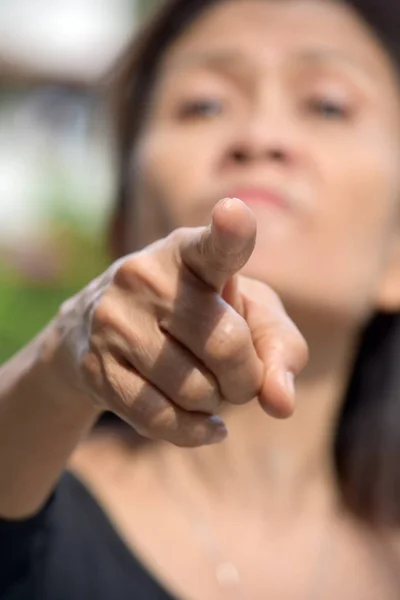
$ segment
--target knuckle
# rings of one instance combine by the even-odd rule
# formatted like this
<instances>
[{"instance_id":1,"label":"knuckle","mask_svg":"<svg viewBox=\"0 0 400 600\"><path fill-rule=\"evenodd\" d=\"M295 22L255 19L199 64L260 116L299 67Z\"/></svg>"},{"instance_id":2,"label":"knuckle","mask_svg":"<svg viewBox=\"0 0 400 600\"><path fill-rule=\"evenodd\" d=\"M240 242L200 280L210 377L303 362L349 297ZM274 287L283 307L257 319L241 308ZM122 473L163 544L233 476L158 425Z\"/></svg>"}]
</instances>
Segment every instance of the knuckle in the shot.
<instances>
[{"instance_id":1,"label":"knuckle","mask_svg":"<svg viewBox=\"0 0 400 600\"><path fill-rule=\"evenodd\" d=\"M144 436L151 439L158 439L169 440L170 437L177 434L173 416L174 411L172 407L168 406L161 408L149 402L145 409L139 410L135 406L135 412L134 416L135 428Z\"/></svg>"},{"instance_id":2,"label":"knuckle","mask_svg":"<svg viewBox=\"0 0 400 600\"><path fill-rule=\"evenodd\" d=\"M129 324L123 304L118 303L111 295L105 294L97 303L93 310L90 343L91 347L101 347L109 345L113 346L128 343L135 348L138 342L137 335L133 327Z\"/></svg>"},{"instance_id":3,"label":"knuckle","mask_svg":"<svg viewBox=\"0 0 400 600\"><path fill-rule=\"evenodd\" d=\"M90 340L90 346L100 348L105 346L113 348L117 347L125 351L131 355L133 350L141 349L143 345L143 337L140 332L138 326L138 319L134 320L129 318L130 310L124 303L119 301L111 291L105 293L98 301L94 307L92 313L92 322Z\"/></svg>"},{"instance_id":4,"label":"knuckle","mask_svg":"<svg viewBox=\"0 0 400 600\"><path fill-rule=\"evenodd\" d=\"M105 293L95 304L92 313L92 321L94 325L103 328L114 328L115 320L115 316L117 312L115 304L115 299L111 298L109 294Z\"/></svg>"},{"instance_id":5,"label":"knuckle","mask_svg":"<svg viewBox=\"0 0 400 600\"><path fill-rule=\"evenodd\" d=\"M282 357L286 357L287 366L296 373L302 370L308 361L309 355L308 345L305 339L294 324L288 320L283 329L281 328L277 328L275 334L271 336L270 347L271 353L275 354Z\"/></svg>"},{"instance_id":6,"label":"knuckle","mask_svg":"<svg viewBox=\"0 0 400 600\"><path fill-rule=\"evenodd\" d=\"M113 276L113 284L118 288L131 291L132 289L136 289L137 285L145 279L145 270L143 267L142 262L138 256L134 255L123 260L116 269Z\"/></svg>"},{"instance_id":7,"label":"knuckle","mask_svg":"<svg viewBox=\"0 0 400 600\"><path fill-rule=\"evenodd\" d=\"M145 433L146 437L161 437L164 430L168 425L170 417L171 408L153 389L147 382L143 382L139 391L134 399L131 409L132 419L135 423L135 427L138 428Z\"/></svg>"},{"instance_id":8,"label":"knuckle","mask_svg":"<svg viewBox=\"0 0 400 600\"><path fill-rule=\"evenodd\" d=\"M137 432L141 435L148 438L155 439L157 436L152 425L157 410L150 398L144 398L145 394L145 389L146 383L140 387L140 390L136 390L135 394L128 398L123 393L124 409L129 419L129 421Z\"/></svg>"},{"instance_id":9,"label":"knuckle","mask_svg":"<svg viewBox=\"0 0 400 600\"><path fill-rule=\"evenodd\" d=\"M250 332L244 320L238 314L237 317L223 320L216 329L213 336L211 350L214 362L226 368L230 367L234 367L242 363L245 356L248 351L251 340Z\"/></svg>"},{"instance_id":10,"label":"knuckle","mask_svg":"<svg viewBox=\"0 0 400 600\"><path fill-rule=\"evenodd\" d=\"M288 332L277 331L273 336L272 333L268 342L268 346L269 354L278 356L279 357L283 357L288 354L288 350L289 348L291 357L293 353L292 350L292 334L288 334Z\"/></svg>"},{"instance_id":11,"label":"knuckle","mask_svg":"<svg viewBox=\"0 0 400 600\"><path fill-rule=\"evenodd\" d=\"M163 300L168 302L174 299L174 291L173 278L170 273L166 273L162 260L157 252L144 251L144 252L131 256L122 262L115 272L113 278L113 285L116 289L129 294L131 300L134 293L138 299L140 296L149 298L153 300Z\"/></svg>"},{"instance_id":12,"label":"knuckle","mask_svg":"<svg viewBox=\"0 0 400 600\"><path fill-rule=\"evenodd\" d=\"M178 404L190 411L199 411L216 412L219 408L222 401L219 391L217 388L217 384L213 385L203 376L199 374L193 374L181 388L178 394Z\"/></svg>"}]
</instances>

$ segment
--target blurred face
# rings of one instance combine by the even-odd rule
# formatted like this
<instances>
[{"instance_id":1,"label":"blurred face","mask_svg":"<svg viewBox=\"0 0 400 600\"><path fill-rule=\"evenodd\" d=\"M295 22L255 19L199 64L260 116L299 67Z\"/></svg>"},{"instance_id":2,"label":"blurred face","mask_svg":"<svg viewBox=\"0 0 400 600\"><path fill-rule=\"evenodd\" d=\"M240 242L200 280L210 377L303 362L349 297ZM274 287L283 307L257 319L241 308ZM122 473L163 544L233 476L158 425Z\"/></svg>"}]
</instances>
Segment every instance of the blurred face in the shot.
<instances>
[{"instance_id":1,"label":"blurred face","mask_svg":"<svg viewBox=\"0 0 400 600\"><path fill-rule=\"evenodd\" d=\"M208 223L213 205L224 196L238 196L252 208L258 220L258 237L255 251L243 273L271 284L284 300L354 321L362 321L375 307L399 231L400 181L400 115L397 82L388 56L358 16L343 4L318 0L233 0L215 4L170 48L163 61L148 120L131 165L139 207L131 217L131 237L146 229L151 238L174 228ZM140 241L143 245L151 240L142 234Z\"/></svg>"}]
</instances>

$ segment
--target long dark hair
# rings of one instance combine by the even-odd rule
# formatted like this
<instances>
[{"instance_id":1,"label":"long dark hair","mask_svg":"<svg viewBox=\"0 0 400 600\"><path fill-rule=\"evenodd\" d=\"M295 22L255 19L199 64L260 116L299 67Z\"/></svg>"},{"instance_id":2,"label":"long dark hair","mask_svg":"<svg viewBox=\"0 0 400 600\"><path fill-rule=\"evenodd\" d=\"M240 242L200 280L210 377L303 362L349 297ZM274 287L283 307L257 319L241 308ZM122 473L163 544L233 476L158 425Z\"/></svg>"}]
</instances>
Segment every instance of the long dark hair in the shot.
<instances>
[{"instance_id":1,"label":"long dark hair","mask_svg":"<svg viewBox=\"0 0 400 600\"><path fill-rule=\"evenodd\" d=\"M336 431L334 453L338 480L345 503L355 516L373 525L400 526L400 315L377 314L367 325L363 334ZM223 0L167 0L141 30L125 53L113 73L112 86L114 102L119 173L118 200L118 211L123 211L127 203L134 201L129 171L130 159L142 127L161 59L174 40L208 8ZM350 0L348 1L372 27L396 62L400 56L397 40L400 36L400 0Z\"/></svg>"}]
</instances>

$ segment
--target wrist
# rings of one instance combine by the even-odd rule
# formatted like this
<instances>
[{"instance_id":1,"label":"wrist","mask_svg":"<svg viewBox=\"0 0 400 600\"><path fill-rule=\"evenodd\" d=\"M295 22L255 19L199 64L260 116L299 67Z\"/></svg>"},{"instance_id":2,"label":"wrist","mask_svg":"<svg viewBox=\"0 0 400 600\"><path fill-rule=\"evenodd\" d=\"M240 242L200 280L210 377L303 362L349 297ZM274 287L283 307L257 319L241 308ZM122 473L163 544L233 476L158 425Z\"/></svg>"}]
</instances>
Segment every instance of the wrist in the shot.
<instances>
[{"instance_id":1,"label":"wrist","mask_svg":"<svg viewBox=\"0 0 400 600\"><path fill-rule=\"evenodd\" d=\"M81 414L87 419L91 414L94 422L100 416L103 410L80 384L78 374L72 365L72 361L63 343L63 334L56 317L39 335L35 340L32 359L30 377L32 383L40 393L63 408L67 407L73 416Z\"/></svg>"}]
</instances>

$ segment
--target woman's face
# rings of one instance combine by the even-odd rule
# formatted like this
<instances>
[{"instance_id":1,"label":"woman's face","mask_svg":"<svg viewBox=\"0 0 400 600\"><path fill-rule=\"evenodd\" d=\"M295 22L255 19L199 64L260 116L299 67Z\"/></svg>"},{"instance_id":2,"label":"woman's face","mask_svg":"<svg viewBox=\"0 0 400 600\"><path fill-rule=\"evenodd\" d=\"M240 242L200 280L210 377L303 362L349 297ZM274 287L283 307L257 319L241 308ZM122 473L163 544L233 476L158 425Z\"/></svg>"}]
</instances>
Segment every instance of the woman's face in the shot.
<instances>
[{"instance_id":1,"label":"woman's face","mask_svg":"<svg viewBox=\"0 0 400 600\"><path fill-rule=\"evenodd\" d=\"M143 229L149 215L161 235L176 227L209 223L212 206L223 197L236 195L251 206L259 223L256 249L243 273L269 283L289 303L295 302L312 310L330 311L333 316L359 322L375 309L399 231L400 181L400 98L391 61L372 34L353 11L340 3L317 0L233 0L215 4L170 48L163 61L147 124L131 164L139 207L132 216L131 234ZM142 235L141 244L151 241Z\"/></svg>"}]
</instances>

